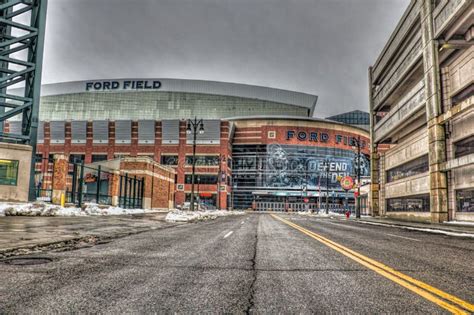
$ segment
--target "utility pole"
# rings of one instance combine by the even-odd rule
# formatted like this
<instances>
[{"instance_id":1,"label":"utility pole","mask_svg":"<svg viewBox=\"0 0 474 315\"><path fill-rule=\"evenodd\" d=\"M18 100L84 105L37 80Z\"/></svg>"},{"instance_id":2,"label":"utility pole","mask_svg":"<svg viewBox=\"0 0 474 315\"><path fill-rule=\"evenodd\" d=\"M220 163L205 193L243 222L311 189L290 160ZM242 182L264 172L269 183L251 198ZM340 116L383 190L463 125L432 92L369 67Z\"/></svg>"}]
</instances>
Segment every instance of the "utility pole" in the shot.
<instances>
[{"instance_id":1,"label":"utility pole","mask_svg":"<svg viewBox=\"0 0 474 315\"><path fill-rule=\"evenodd\" d=\"M193 152L192 157L192 164L191 191L190 210L194 212L194 204L195 198L194 193L195 175L196 153L196 142L197 134L203 134L204 132L204 128L203 121L202 119L198 120L195 116L194 120L189 119L187 120L187 124L186 133L189 135L193 134L192 135L193 139L192 144L192 148Z\"/></svg>"}]
</instances>

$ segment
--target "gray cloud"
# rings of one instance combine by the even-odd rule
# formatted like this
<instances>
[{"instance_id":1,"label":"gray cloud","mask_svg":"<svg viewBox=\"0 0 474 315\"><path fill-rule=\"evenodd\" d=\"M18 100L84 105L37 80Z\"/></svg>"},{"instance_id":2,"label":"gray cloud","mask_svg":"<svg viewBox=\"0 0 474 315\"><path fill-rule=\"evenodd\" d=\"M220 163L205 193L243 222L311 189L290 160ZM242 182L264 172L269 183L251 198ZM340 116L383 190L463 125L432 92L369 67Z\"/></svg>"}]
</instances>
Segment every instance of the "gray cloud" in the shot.
<instances>
[{"instance_id":1,"label":"gray cloud","mask_svg":"<svg viewBox=\"0 0 474 315\"><path fill-rule=\"evenodd\" d=\"M299 91L319 95L319 99L316 116L321 117L355 109L367 110L368 104L367 87L367 69L375 60L410 0L133 0L49 0L43 83L47 83L98 78L151 77L201 79L245 83Z\"/></svg>"}]
</instances>

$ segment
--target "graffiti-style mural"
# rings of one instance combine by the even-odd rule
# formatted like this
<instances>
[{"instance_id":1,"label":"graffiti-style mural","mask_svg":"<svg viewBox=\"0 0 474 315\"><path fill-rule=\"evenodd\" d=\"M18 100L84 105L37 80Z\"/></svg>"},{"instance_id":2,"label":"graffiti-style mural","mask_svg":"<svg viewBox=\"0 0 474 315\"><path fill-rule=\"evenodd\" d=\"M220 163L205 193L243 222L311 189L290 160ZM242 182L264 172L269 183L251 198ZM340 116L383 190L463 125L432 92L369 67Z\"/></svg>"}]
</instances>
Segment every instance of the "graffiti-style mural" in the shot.
<instances>
[{"instance_id":1,"label":"graffiti-style mural","mask_svg":"<svg viewBox=\"0 0 474 315\"><path fill-rule=\"evenodd\" d=\"M332 155L328 155L326 151L316 149L313 147L310 152L303 150L298 151L291 147L276 144L267 146L266 153L252 156L248 156L234 157L234 163L236 179L242 178L240 185L245 187L247 183L257 187L299 189L304 186L309 190L314 190L319 188L319 186L325 187L327 179L330 188L340 189L337 179L340 176L355 176L359 167L361 171L361 176L369 176L369 160L363 155L358 163L357 154L350 151L344 151L344 156ZM238 176L239 173L246 173L246 175Z\"/></svg>"}]
</instances>

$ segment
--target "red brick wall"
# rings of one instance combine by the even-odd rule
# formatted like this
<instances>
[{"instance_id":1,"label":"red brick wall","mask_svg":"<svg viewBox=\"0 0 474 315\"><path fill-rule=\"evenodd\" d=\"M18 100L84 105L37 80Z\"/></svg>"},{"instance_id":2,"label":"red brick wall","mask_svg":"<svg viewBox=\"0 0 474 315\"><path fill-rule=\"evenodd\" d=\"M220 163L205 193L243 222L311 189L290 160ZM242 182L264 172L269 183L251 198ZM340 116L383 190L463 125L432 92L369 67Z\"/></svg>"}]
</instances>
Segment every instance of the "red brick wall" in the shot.
<instances>
[{"instance_id":1,"label":"red brick wall","mask_svg":"<svg viewBox=\"0 0 474 315\"><path fill-rule=\"evenodd\" d=\"M128 159L121 160L120 169L130 175L145 180L144 198L147 198L151 200L150 208L167 208L173 206L174 196L174 172L170 169L165 168L150 160L144 158L136 160Z\"/></svg>"},{"instance_id":2,"label":"red brick wall","mask_svg":"<svg viewBox=\"0 0 474 315\"><path fill-rule=\"evenodd\" d=\"M255 127L249 127L237 128L235 133L236 139L233 144L244 144L248 143L263 144L270 144L275 143L283 145L299 145L325 147L334 147L342 149L351 150L350 138L357 138L361 133L364 134L366 132L355 133L327 128L313 127L276 126L272 125L261 125L259 133ZM364 144L363 153L368 154L370 149L368 145L370 140L368 134L365 136L361 135L361 142ZM303 132L306 136L306 140L298 140L298 132ZM268 137L268 131L273 131L277 134L274 139ZM320 137L323 133L328 135L328 141L322 141ZM294 133L292 138L288 139L288 131L293 131ZM316 141L310 139L312 133L317 135Z\"/></svg>"},{"instance_id":3,"label":"red brick wall","mask_svg":"<svg viewBox=\"0 0 474 315\"><path fill-rule=\"evenodd\" d=\"M157 121L155 127L155 145L138 144L138 125L136 121L132 122L132 136L131 144L122 145L115 145L115 124L112 120L109 124L109 144L93 144L92 120L87 125L87 137L86 144L71 144L71 129L70 122L66 122L65 144L50 144L49 122L45 122L44 144L38 144L37 151L45 157L52 153L77 154L85 154L85 163L91 163L93 154L107 154L109 159L113 159L116 153L126 153L132 156L149 155L159 163L163 154L169 154L178 155L179 161L178 165L173 167L175 170L176 182L170 185L171 193L177 205L182 204L185 199L185 193L191 191L191 185L185 185L184 191L175 191L175 184L184 184L185 174L191 174L191 165L185 165L185 155L192 155L192 145L186 144L186 121L182 120L180 124L180 131L179 144L170 145L162 143L162 135L161 122ZM326 147L337 147L343 149L351 150L351 146L342 139L341 143L336 143L336 134L345 137L355 137L362 134L362 139L368 144L369 140L368 134L353 127L354 133L346 131L351 127L345 129L335 123L333 129L326 123L314 122L314 127L296 127L289 122L287 126L276 125L270 122L264 122L260 125L242 128L236 127L233 140L233 144L243 144L247 143L268 144L274 143L300 145L310 145ZM230 125L229 121L221 121L221 135L220 144L212 145L197 145L196 154L219 155L227 160L231 155L231 145L229 141ZM217 175L219 167L202 167L196 166L196 173ZM310 132L316 132L318 136L322 133L327 133L329 138L327 142L316 141L309 141ZM227 208L227 196L231 191L231 187L226 187L225 191L220 193L221 208ZM218 185L201 185L200 190L217 194ZM297 134L301 131L306 132L307 139L303 141L297 140ZM227 176L231 176L231 170L227 168L227 163L222 163L222 170ZM268 139L268 131L276 131L276 139ZM287 135L288 130L296 131L294 137L288 140ZM154 203L163 203L164 201L153 195ZM160 191L166 191L165 183L160 187L155 187ZM366 145L362 152L369 154L369 149ZM44 163L43 168L48 166Z\"/></svg>"}]
</instances>

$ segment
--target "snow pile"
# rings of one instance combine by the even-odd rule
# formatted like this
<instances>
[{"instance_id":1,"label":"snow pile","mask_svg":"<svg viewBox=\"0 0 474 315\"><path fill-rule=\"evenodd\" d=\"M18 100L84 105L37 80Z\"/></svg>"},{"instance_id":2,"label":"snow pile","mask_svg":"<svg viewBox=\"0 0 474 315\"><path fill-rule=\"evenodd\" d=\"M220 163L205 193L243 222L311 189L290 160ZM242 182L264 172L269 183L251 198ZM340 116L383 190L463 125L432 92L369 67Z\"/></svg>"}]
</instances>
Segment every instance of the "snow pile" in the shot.
<instances>
[{"instance_id":1,"label":"snow pile","mask_svg":"<svg viewBox=\"0 0 474 315\"><path fill-rule=\"evenodd\" d=\"M171 222L188 222L208 220L212 220L218 217L233 215L241 215L246 212L240 211L214 210L198 211L192 211L174 210L169 212L166 217L166 221Z\"/></svg>"},{"instance_id":2,"label":"snow pile","mask_svg":"<svg viewBox=\"0 0 474 315\"><path fill-rule=\"evenodd\" d=\"M314 212L306 211L302 211L296 212L298 215L311 216L327 217L336 216L345 216L345 214L344 213L340 213L329 211L329 212L327 215L324 209L319 212L315 211Z\"/></svg>"},{"instance_id":3,"label":"snow pile","mask_svg":"<svg viewBox=\"0 0 474 315\"><path fill-rule=\"evenodd\" d=\"M117 215L140 214L154 212L156 211L141 209L126 209L105 205L100 205L93 203L86 203L82 208L74 207L61 207L61 206L43 202L34 202L32 203L0 203L0 215L11 216L91 216L95 215L99 216L108 215Z\"/></svg>"}]
</instances>

